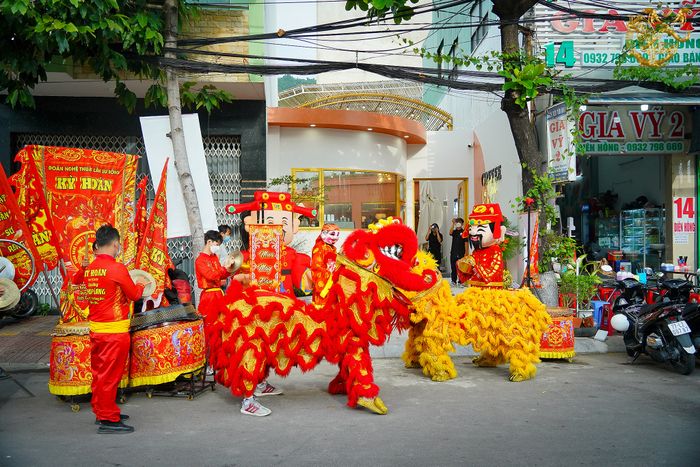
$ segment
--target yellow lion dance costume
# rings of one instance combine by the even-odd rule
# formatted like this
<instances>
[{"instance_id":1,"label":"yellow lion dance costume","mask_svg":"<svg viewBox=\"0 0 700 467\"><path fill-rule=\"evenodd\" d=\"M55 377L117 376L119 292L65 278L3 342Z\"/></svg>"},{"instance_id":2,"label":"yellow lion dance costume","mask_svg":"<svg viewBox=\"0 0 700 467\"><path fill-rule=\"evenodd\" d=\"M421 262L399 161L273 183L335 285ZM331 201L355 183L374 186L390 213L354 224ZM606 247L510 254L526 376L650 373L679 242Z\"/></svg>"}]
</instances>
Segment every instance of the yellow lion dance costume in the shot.
<instances>
[{"instance_id":1,"label":"yellow lion dance costume","mask_svg":"<svg viewBox=\"0 0 700 467\"><path fill-rule=\"evenodd\" d=\"M493 367L506 362L510 363L510 381L523 381L533 378L536 373L535 363L539 362L539 349L541 336L552 321L543 304L526 289L512 290L472 287L453 297L448 281L441 280L429 290L417 293L405 291L405 295L411 299L414 307L410 317L412 325L402 358L407 367L422 367L424 374L436 381L445 381L458 376L454 364L448 353L455 351L454 345L472 345L474 351L481 354L472 361L478 367ZM419 252L418 264L414 268L414 273L428 269L437 271L437 265L430 255Z\"/></svg>"}]
</instances>

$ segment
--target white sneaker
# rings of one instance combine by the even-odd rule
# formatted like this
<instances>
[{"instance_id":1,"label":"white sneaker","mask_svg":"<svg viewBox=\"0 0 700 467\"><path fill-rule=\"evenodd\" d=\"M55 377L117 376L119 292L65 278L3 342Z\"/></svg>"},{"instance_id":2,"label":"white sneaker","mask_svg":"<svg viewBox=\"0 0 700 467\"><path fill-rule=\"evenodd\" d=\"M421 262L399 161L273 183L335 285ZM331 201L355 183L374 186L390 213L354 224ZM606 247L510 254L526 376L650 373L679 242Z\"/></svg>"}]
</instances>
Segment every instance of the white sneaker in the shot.
<instances>
[{"instance_id":1,"label":"white sneaker","mask_svg":"<svg viewBox=\"0 0 700 467\"><path fill-rule=\"evenodd\" d=\"M281 388L277 388L265 381L265 382L258 384L253 394L257 397L261 397L275 395L280 395L284 393Z\"/></svg>"},{"instance_id":2,"label":"white sneaker","mask_svg":"<svg viewBox=\"0 0 700 467\"><path fill-rule=\"evenodd\" d=\"M263 417L271 414L271 410L262 405L254 398L244 399L241 406L240 412L245 415L257 416L258 417Z\"/></svg>"}]
</instances>

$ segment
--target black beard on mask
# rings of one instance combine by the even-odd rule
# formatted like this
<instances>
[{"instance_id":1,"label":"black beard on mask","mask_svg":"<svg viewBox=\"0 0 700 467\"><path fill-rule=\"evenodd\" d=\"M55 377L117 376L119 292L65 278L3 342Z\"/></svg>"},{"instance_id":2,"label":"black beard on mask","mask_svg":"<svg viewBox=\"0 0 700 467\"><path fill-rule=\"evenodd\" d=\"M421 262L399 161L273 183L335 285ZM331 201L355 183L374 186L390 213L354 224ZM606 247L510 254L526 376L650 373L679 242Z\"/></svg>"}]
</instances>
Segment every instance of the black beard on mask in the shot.
<instances>
[{"instance_id":1,"label":"black beard on mask","mask_svg":"<svg viewBox=\"0 0 700 467\"><path fill-rule=\"evenodd\" d=\"M470 235L469 237L469 241L470 245L474 251L475 250L482 249L482 247L483 235L478 235L474 236ZM472 240L472 237L477 237L477 240Z\"/></svg>"}]
</instances>

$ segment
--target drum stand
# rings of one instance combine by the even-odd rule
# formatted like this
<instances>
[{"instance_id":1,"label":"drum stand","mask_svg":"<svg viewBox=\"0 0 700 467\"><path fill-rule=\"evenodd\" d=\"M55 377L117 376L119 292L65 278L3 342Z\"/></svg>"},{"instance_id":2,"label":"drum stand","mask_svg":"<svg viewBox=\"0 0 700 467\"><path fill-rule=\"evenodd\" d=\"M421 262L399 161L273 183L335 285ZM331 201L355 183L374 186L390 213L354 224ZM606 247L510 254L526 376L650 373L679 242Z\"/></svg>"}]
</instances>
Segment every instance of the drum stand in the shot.
<instances>
[{"instance_id":1,"label":"drum stand","mask_svg":"<svg viewBox=\"0 0 700 467\"><path fill-rule=\"evenodd\" d=\"M212 379L208 381L206 373L207 366L206 362L203 367L194 371L182 374L173 382L146 388L146 394L149 399L154 396L175 397L185 397L189 400L193 400L197 396L209 389L214 392L216 383L212 374Z\"/></svg>"},{"instance_id":2,"label":"drum stand","mask_svg":"<svg viewBox=\"0 0 700 467\"><path fill-rule=\"evenodd\" d=\"M14 377L4 370L4 368L0 367L0 381L8 379L12 381L31 397L35 397L35 395L28 389L22 384L14 378Z\"/></svg>"}]
</instances>

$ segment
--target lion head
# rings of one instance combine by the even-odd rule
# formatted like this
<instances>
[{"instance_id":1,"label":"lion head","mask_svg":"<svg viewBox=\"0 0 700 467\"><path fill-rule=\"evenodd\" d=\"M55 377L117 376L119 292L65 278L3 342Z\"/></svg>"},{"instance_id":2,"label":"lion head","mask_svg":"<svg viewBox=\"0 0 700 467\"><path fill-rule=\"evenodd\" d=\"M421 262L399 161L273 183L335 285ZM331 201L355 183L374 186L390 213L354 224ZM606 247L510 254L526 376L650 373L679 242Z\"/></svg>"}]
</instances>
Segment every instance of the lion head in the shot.
<instances>
[{"instance_id":1,"label":"lion head","mask_svg":"<svg viewBox=\"0 0 700 467\"><path fill-rule=\"evenodd\" d=\"M412 271L418 250L418 243L416 235L413 230L403 224L397 219L388 218L370 226L369 230L359 230L354 232L348 237L343 246L343 253L346 257L362 267L375 273L400 289L414 291L426 290L436 283L437 276L434 270L427 270L417 273Z\"/></svg>"}]
</instances>

